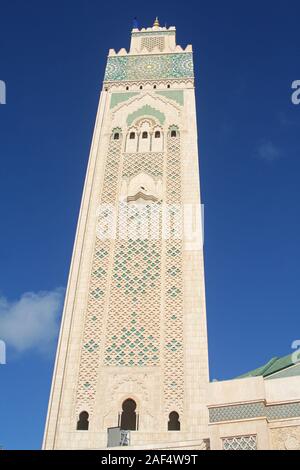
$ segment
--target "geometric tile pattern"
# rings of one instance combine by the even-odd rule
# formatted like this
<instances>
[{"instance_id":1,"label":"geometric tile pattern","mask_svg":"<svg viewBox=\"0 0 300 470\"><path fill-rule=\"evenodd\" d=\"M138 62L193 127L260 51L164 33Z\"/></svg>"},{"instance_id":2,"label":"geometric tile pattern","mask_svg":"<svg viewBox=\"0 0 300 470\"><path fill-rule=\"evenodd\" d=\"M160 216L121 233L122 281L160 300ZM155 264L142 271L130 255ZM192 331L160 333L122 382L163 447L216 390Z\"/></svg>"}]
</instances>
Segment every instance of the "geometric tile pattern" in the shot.
<instances>
[{"instance_id":1,"label":"geometric tile pattern","mask_svg":"<svg viewBox=\"0 0 300 470\"><path fill-rule=\"evenodd\" d=\"M82 348L80 363L77 391L76 413L86 410L91 414L96 390L98 373L99 355L103 323L103 315L107 289L108 276L107 275L110 269L109 262L109 255L112 241L108 239L104 240L96 238L90 281L89 293L83 333ZM115 204L117 195L118 181L118 171L122 141L122 133L118 140L111 140L108 150L101 201L102 204Z\"/></svg>"},{"instance_id":2,"label":"geometric tile pattern","mask_svg":"<svg viewBox=\"0 0 300 470\"><path fill-rule=\"evenodd\" d=\"M223 450L240 450L244 451L249 450L257 450L257 440L256 436L241 436L239 437L225 438L221 441L223 441Z\"/></svg>"},{"instance_id":3,"label":"geometric tile pattern","mask_svg":"<svg viewBox=\"0 0 300 470\"><path fill-rule=\"evenodd\" d=\"M110 294L109 313L105 351L105 365L114 366L126 366L130 367L153 366L159 365L161 294L161 241L149 239L147 231L154 207L157 208L157 215L161 218L161 211L160 204L128 205L131 220L133 228L137 227L138 238L133 238L136 233L131 235L129 228L128 239L117 240L116 245Z\"/></svg>"},{"instance_id":4,"label":"geometric tile pattern","mask_svg":"<svg viewBox=\"0 0 300 470\"><path fill-rule=\"evenodd\" d=\"M180 137L178 131L176 137L171 137L169 131L167 139L166 191L166 201L168 209L172 213L170 216L170 233L166 236L165 251L165 300L164 313L165 317L164 360L164 389L165 405L166 415L172 411L183 412L184 383L183 330L183 288L182 263L181 210L181 164Z\"/></svg>"},{"instance_id":5,"label":"geometric tile pattern","mask_svg":"<svg viewBox=\"0 0 300 470\"><path fill-rule=\"evenodd\" d=\"M277 405L271 405L266 407L266 415L269 421L270 420L284 419L289 418L300 417L300 404L299 402L297 403L292 403Z\"/></svg>"},{"instance_id":6,"label":"geometric tile pattern","mask_svg":"<svg viewBox=\"0 0 300 470\"><path fill-rule=\"evenodd\" d=\"M141 49L145 49L149 52L153 52L152 51L156 46L162 52L165 46L165 38L162 36L159 37L155 36L148 36L141 38Z\"/></svg>"},{"instance_id":7,"label":"geometric tile pattern","mask_svg":"<svg viewBox=\"0 0 300 470\"><path fill-rule=\"evenodd\" d=\"M248 403L241 405L237 405L213 408L209 409L210 422L213 423L226 421L241 420L261 417L265 417L268 421L300 417L300 403L291 403L276 405L265 405L263 401L258 403Z\"/></svg>"},{"instance_id":8,"label":"geometric tile pattern","mask_svg":"<svg viewBox=\"0 0 300 470\"><path fill-rule=\"evenodd\" d=\"M125 93L112 93L111 97L110 106L111 109L118 105L119 104L126 101L139 94L140 93L134 92L127 92Z\"/></svg>"},{"instance_id":9,"label":"geometric tile pattern","mask_svg":"<svg viewBox=\"0 0 300 470\"><path fill-rule=\"evenodd\" d=\"M139 109L128 115L127 120L127 124L130 126L133 122L135 120L139 117L149 116L150 115L159 120L160 123L163 124L165 120L165 114L154 108L153 108L147 104L145 105Z\"/></svg>"},{"instance_id":10,"label":"geometric tile pattern","mask_svg":"<svg viewBox=\"0 0 300 470\"><path fill-rule=\"evenodd\" d=\"M184 102L184 95L182 90L166 90L164 91L157 91L156 94L160 95L172 100L176 101L179 105L183 106Z\"/></svg>"},{"instance_id":11,"label":"geometric tile pattern","mask_svg":"<svg viewBox=\"0 0 300 470\"><path fill-rule=\"evenodd\" d=\"M130 212L131 225L127 237L114 240L96 238L92 267L88 301L85 317L77 392L76 413L85 410L92 414L96 390L99 365L114 367L156 367L164 363L163 381L166 416L172 411L183 412L184 394L183 308L182 238L181 229L181 207L181 152L179 131L174 138L169 130L167 137L167 154L154 152L130 154L121 152L123 136L121 129L114 129L120 134L118 139L110 141L105 168L101 204L112 205L117 208L121 204L125 205ZM160 235L162 230L162 201L134 205L119 202L119 192L122 180L133 177L144 172L156 178L162 178L165 184L165 203L172 208L171 221L171 230L166 241L160 236L152 239L147 232L149 220L153 220L153 211L159 221ZM107 217L106 224L113 215L108 212L98 217ZM107 311L106 325L103 324L103 311ZM162 285L164 290L164 301L162 304ZM117 222L121 223L119 210ZM165 269L162 273L163 257ZM176 126L172 126L172 130L178 130ZM138 225L138 238L135 232ZM104 356L99 358L102 350Z\"/></svg>"},{"instance_id":12,"label":"geometric tile pattern","mask_svg":"<svg viewBox=\"0 0 300 470\"><path fill-rule=\"evenodd\" d=\"M154 216L159 222L159 228L161 232L161 223L162 211L160 202L155 203L133 204L122 203L119 208L125 212L130 223L126 237L118 238L115 245L111 287L110 286L109 315L106 330L104 365L108 366L131 367L148 367L160 365L161 317L161 277L162 245L160 235L157 240L150 236L149 228ZM141 173L146 173L155 177L161 177L163 173L163 153L148 152L150 153L127 153L123 154L122 180L133 177ZM123 226L119 211L118 226Z\"/></svg>"},{"instance_id":13,"label":"geometric tile pattern","mask_svg":"<svg viewBox=\"0 0 300 470\"><path fill-rule=\"evenodd\" d=\"M104 81L113 81L159 79L193 78L194 74L193 66L192 53L175 53L177 54L172 54L129 56L117 56L109 57L107 63Z\"/></svg>"},{"instance_id":14,"label":"geometric tile pattern","mask_svg":"<svg viewBox=\"0 0 300 470\"><path fill-rule=\"evenodd\" d=\"M223 421L227 421L243 419L248 419L261 416L265 416L265 407L263 402L256 403L249 403L241 405L227 406L215 408L209 408L210 421L211 423Z\"/></svg>"},{"instance_id":15,"label":"geometric tile pattern","mask_svg":"<svg viewBox=\"0 0 300 470\"><path fill-rule=\"evenodd\" d=\"M161 177L163 172L163 153L158 153L152 152L150 153L146 153L124 154L124 158L123 177L127 177L130 178L135 176L140 173L146 173L154 177Z\"/></svg>"}]
</instances>

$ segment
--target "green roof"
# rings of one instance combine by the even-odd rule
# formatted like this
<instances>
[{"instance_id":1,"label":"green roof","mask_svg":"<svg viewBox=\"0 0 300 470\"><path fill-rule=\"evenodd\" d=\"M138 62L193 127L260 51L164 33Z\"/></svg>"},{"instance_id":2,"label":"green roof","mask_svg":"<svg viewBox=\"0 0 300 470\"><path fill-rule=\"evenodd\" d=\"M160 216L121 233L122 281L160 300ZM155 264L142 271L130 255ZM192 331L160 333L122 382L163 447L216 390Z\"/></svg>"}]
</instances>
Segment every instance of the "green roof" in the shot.
<instances>
[{"instance_id":1,"label":"green roof","mask_svg":"<svg viewBox=\"0 0 300 470\"><path fill-rule=\"evenodd\" d=\"M257 377L258 376L267 377L281 371L296 365L293 359L293 354L289 355L281 358L274 357L264 365L260 367L238 377L237 378Z\"/></svg>"}]
</instances>

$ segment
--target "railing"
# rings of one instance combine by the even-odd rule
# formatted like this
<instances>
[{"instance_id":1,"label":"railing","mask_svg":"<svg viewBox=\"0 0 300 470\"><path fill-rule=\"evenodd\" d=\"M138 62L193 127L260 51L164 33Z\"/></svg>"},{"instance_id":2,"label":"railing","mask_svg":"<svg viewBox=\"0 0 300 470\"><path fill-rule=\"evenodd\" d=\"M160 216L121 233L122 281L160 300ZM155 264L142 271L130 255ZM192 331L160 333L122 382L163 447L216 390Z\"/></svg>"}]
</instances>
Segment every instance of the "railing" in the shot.
<instances>
[{"instance_id":1,"label":"railing","mask_svg":"<svg viewBox=\"0 0 300 470\"><path fill-rule=\"evenodd\" d=\"M130 445L130 431L128 430L123 430L119 427L114 427L112 428L108 428L108 440L107 447L111 447L128 446Z\"/></svg>"}]
</instances>

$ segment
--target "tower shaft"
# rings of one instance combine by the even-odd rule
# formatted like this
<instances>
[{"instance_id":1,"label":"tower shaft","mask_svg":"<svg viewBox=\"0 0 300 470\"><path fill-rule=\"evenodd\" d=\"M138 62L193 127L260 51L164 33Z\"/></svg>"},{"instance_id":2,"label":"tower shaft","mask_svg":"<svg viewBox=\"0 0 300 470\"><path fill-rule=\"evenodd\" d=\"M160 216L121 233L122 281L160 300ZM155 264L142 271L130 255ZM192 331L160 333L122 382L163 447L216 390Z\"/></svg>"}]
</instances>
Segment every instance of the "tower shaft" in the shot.
<instances>
[{"instance_id":1,"label":"tower shaft","mask_svg":"<svg viewBox=\"0 0 300 470\"><path fill-rule=\"evenodd\" d=\"M191 45L184 49L176 45L175 27L162 28L156 20L152 28L132 31L130 52L109 50L103 87L100 98L73 252L48 412L44 443L45 449L93 449L107 447L107 429L118 426L131 431L131 444L135 446L165 442L185 441L204 438L207 431L207 413L205 405L205 393L208 382L208 361L202 235L193 62Z\"/></svg>"}]
</instances>

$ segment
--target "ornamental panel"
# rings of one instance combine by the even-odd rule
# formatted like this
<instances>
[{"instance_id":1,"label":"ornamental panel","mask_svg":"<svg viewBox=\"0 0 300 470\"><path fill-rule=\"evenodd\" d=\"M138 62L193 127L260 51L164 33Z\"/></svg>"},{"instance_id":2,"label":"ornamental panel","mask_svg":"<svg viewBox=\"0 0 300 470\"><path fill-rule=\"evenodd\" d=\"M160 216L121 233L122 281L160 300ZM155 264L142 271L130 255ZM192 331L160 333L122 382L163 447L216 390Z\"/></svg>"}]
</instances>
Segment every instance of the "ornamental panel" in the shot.
<instances>
[{"instance_id":1,"label":"ornamental panel","mask_svg":"<svg viewBox=\"0 0 300 470\"><path fill-rule=\"evenodd\" d=\"M118 228L123 226L123 215L127 223L125 236L117 239L115 247L110 296L108 321L106 327L106 341L104 359L104 366L135 367L151 367L160 365L161 317L161 288L162 248L161 237L151 237L150 227L154 217L158 222L159 235L161 231L161 224L162 210L160 201L155 203L133 204L121 203L119 207L118 222ZM122 180L132 178L144 172L155 177L160 177L163 173L163 153L142 153L123 154Z\"/></svg>"},{"instance_id":2,"label":"ornamental panel","mask_svg":"<svg viewBox=\"0 0 300 470\"><path fill-rule=\"evenodd\" d=\"M287 404L275 405L267 406L266 409L266 413L268 420L274 420L291 418L296 417L300 417L300 403L289 403Z\"/></svg>"},{"instance_id":3,"label":"ornamental panel","mask_svg":"<svg viewBox=\"0 0 300 470\"><path fill-rule=\"evenodd\" d=\"M257 450L257 438L254 434L253 436L244 436L228 438L223 439L223 450L248 450Z\"/></svg>"},{"instance_id":4,"label":"ornamental panel","mask_svg":"<svg viewBox=\"0 0 300 470\"><path fill-rule=\"evenodd\" d=\"M78 381L76 403L76 409L77 413L84 409L91 414L96 391L100 348L102 337L103 317L105 305L105 300L108 293L107 283L109 279L108 274L110 270L110 262L109 257L112 241L108 239L103 241L96 237L92 266L87 307L84 326ZM117 195L118 185L118 176L120 161L120 154L122 142L122 133L119 140L111 140L108 151L105 170L101 200L101 204L115 204Z\"/></svg>"},{"instance_id":5,"label":"ornamental panel","mask_svg":"<svg viewBox=\"0 0 300 470\"><path fill-rule=\"evenodd\" d=\"M181 208L181 165L180 136L178 131L176 137L170 137L170 132L167 141L166 195L166 203L169 211L170 219L170 230L165 245L165 277L164 281L165 295L164 318L165 327L164 348L164 387L165 409L167 414L174 410L182 414L184 407L184 373L183 328L183 282L182 257Z\"/></svg>"},{"instance_id":6,"label":"ornamental panel","mask_svg":"<svg viewBox=\"0 0 300 470\"><path fill-rule=\"evenodd\" d=\"M241 405L227 406L209 409L210 422L212 423L216 422L236 420L249 419L257 417L265 416L265 407L263 401L258 403L249 403Z\"/></svg>"},{"instance_id":7,"label":"ornamental panel","mask_svg":"<svg viewBox=\"0 0 300 470\"><path fill-rule=\"evenodd\" d=\"M141 49L145 49L149 51L147 52L151 52L154 48L158 48L162 52L165 46L165 38L161 36L162 37L153 36L149 36L147 37L143 37L141 40Z\"/></svg>"},{"instance_id":8,"label":"ornamental panel","mask_svg":"<svg viewBox=\"0 0 300 470\"><path fill-rule=\"evenodd\" d=\"M110 106L111 109L118 105L119 104L128 100L135 96L136 96L140 93L134 92L128 92L124 93L112 93L111 97Z\"/></svg>"},{"instance_id":9,"label":"ornamental panel","mask_svg":"<svg viewBox=\"0 0 300 470\"><path fill-rule=\"evenodd\" d=\"M127 80L132 81L136 80L159 79L193 78L194 74L193 65L192 53L178 53L174 54L170 54L137 56L114 56L108 58L104 81L122 81Z\"/></svg>"},{"instance_id":10,"label":"ornamental panel","mask_svg":"<svg viewBox=\"0 0 300 470\"><path fill-rule=\"evenodd\" d=\"M156 204L144 204L139 206L133 206L129 214L131 224L128 228L128 239L118 240L116 244L110 296L109 313L107 328L104 364L108 366L125 366L129 367L154 366L159 365L160 347L160 313L161 291L161 240L149 240L147 228L154 209L160 219L161 215L160 203Z\"/></svg>"},{"instance_id":11,"label":"ornamental panel","mask_svg":"<svg viewBox=\"0 0 300 470\"><path fill-rule=\"evenodd\" d=\"M241 420L254 418L265 417L270 421L300 417L300 403L290 403L274 405L266 405L262 402L257 403L247 403L239 405L235 405L212 408L209 409L210 422L213 423L225 421Z\"/></svg>"}]
</instances>

